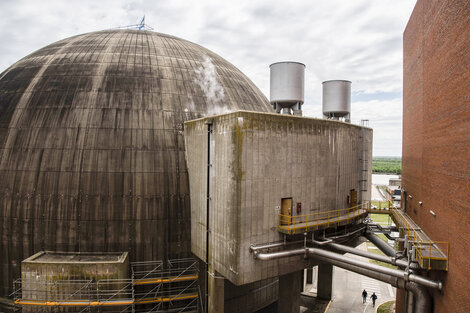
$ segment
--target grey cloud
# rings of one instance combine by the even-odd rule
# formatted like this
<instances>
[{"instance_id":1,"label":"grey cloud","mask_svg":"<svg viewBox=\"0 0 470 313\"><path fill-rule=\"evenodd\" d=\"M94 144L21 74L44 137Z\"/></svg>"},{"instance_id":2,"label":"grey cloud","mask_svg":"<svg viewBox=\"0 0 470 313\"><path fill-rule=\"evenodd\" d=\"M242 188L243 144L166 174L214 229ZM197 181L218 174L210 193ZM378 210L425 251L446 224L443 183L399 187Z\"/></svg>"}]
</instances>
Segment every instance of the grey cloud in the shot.
<instances>
[{"instance_id":1,"label":"grey cloud","mask_svg":"<svg viewBox=\"0 0 470 313\"><path fill-rule=\"evenodd\" d=\"M53 1L42 3L32 0L0 1L0 71L27 54L57 40L80 33L137 23L144 13L147 23L157 31L171 34L198 43L219 54L238 67L259 86L265 94L269 95L269 63L283 60L296 60L306 64L306 97L305 113L319 117L321 113L321 81L329 79L349 79L353 81L353 90L377 96L377 103L353 103L353 118L382 119L381 112L377 112L376 106L389 107L394 111L402 99L380 100L380 92L399 93L402 88L402 51L401 36L415 1L401 0L383 0L379 1L357 0L353 1L331 0L256 1L248 0L221 1L202 0L195 2L180 0L138 1L111 0ZM387 132L378 122L376 126L376 151L387 151L381 139ZM400 131L400 113L395 120L396 131Z\"/></svg>"}]
</instances>

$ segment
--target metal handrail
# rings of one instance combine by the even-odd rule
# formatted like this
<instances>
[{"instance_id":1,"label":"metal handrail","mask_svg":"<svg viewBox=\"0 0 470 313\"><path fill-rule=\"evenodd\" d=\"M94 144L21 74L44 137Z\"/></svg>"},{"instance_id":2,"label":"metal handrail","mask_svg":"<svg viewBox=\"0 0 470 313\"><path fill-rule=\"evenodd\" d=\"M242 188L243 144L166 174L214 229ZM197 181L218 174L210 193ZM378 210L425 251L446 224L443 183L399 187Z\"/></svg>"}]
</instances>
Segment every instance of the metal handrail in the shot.
<instances>
[{"instance_id":1,"label":"metal handrail","mask_svg":"<svg viewBox=\"0 0 470 313\"><path fill-rule=\"evenodd\" d=\"M312 228L313 222L315 226L335 224L355 217L354 214L361 210L366 210L367 208L366 204L364 203L353 207L342 209L329 210L294 216L289 215L279 214L278 219L278 228L290 230L305 229ZM347 217L344 219L336 220L341 217ZM306 224L304 225L300 225L298 224ZM310 222L312 225L309 225Z\"/></svg>"},{"instance_id":2,"label":"metal handrail","mask_svg":"<svg viewBox=\"0 0 470 313\"><path fill-rule=\"evenodd\" d=\"M397 225L404 233L407 237L409 242L410 242L416 247L416 251L419 255L420 266L424 268L424 260L428 260L428 269L431 269L431 260L441 260L446 261L446 270L448 270L448 263L449 243L441 241L433 241L423 240L413 225L398 211L396 209L392 211L392 215L396 220L399 225ZM444 255L443 257L433 256L433 251L437 251L437 254L441 253Z\"/></svg>"},{"instance_id":3,"label":"metal handrail","mask_svg":"<svg viewBox=\"0 0 470 313\"><path fill-rule=\"evenodd\" d=\"M282 229L292 233L300 229L305 229L306 231L311 228L326 225L329 227L351 219L357 217L357 212L361 210L365 210L369 213L386 213L391 215L395 220L399 229L403 231L407 236L409 241L415 243L416 250L420 258L420 266L423 267L424 260L428 260L428 269L431 269L431 260L442 260L446 261L446 270L448 270L449 243L441 241L424 241L416 230L400 212L394 205L393 200L381 201L373 201L367 200L360 204L349 208L323 211L293 216L284 214L278 214L278 229ZM441 252L444 256L433 256L433 251Z\"/></svg>"}]
</instances>

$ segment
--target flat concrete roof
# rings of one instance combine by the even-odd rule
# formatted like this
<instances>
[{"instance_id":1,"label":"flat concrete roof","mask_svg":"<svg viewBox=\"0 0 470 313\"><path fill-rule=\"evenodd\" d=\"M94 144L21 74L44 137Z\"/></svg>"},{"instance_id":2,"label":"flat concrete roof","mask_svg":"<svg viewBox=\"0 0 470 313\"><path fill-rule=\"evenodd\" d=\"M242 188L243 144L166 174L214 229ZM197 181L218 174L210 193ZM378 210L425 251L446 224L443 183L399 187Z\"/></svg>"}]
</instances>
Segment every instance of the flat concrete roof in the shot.
<instances>
[{"instance_id":1,"label":"flat concrete roof","mask_svg":"<svg viewBox=\"0 0 470 313\"><path fill-rule=\"evenodd\" d=\"M68 252L45 251L41 251L26 259L21 262L34 263L122 263L127 258L128 252Z\"/></svg>"},{"instance_id":2,"label":"flat concrete roof","mask_svg":"<svg viewBox=\"0 0 470 313\"><path fill-rule=\"evenodd\" d=\"M227 113L219 114L201 117L196 119L190 120L184 122L185 125L190 125L202 121L206 122L206 123L223 116L235 115L239 115L241 117L246 116L248 117L257 115L266 117L271 116L275 118L290 119L297 122L304 121L317 121L318 123L331 124L329 125L335 124L344 126L349 127L355 127L359 128L372 129L371 127L359 125L351 123L335 120L326 119L303 116L292 115L275 113L273 112L263 112L243 110L237 110Z\"/></svg>"}]
</instances>

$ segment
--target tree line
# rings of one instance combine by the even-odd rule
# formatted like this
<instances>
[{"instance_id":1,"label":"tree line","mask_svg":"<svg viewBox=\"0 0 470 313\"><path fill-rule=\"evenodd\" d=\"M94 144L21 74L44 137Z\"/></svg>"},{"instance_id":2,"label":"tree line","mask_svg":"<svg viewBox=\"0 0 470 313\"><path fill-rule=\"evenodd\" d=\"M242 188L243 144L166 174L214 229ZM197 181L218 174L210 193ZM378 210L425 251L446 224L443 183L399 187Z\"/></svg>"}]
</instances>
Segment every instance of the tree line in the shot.
<instances>
[{"instance_id":1,"label":"tree line","mask_svg":"<svg viewBox=\"0 0 470 313\"><path fill-rule=\"evenodd\" d=\"M395 157L374 157L372 163L372 169L373 173L390 173L399 175L401 174L401 170L402 164L401 158Z\"/></svg>"}]
</instances>

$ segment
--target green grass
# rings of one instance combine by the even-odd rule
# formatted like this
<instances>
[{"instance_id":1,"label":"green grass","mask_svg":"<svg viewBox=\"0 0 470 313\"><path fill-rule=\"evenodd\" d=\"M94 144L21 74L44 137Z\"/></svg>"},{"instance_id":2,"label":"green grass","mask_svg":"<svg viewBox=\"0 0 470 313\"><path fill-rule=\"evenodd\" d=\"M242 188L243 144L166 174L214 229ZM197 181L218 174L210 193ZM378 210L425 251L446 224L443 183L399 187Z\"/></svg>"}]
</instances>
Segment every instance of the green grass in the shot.
<instances>
[{"instance_id":1,"label":"green grass","mask_svg":"<svg viewBox=\"0 0 470 313\"><path fill-rule=\"evenodd\" d=\"M402 162L401 158L397 157L374 157L372 161L372 169L374 173L388 173L401 174Z\"/></svg>"},{"instance_id":2,"label":"green grass","mask_svg":"<svg viewBox=\"0 0 470 313\"><path fill-rule=\"evenodd\" d=\"M386 224L386 225L390 224L391 220L389 215L387 214L370 214L370 216L374 222L382 225Z\"/></svg>"},{"instance_id":3,"label":"green grass","mask_svg":"<svg viewBox=\"0 0 470 313\"><path fill-rule=\"evenodd\" d=\"M377 310L377 313L394 313L395 311L395 302L394 300L383 303L379 306Z\"/></svg>"}]
</instances>

